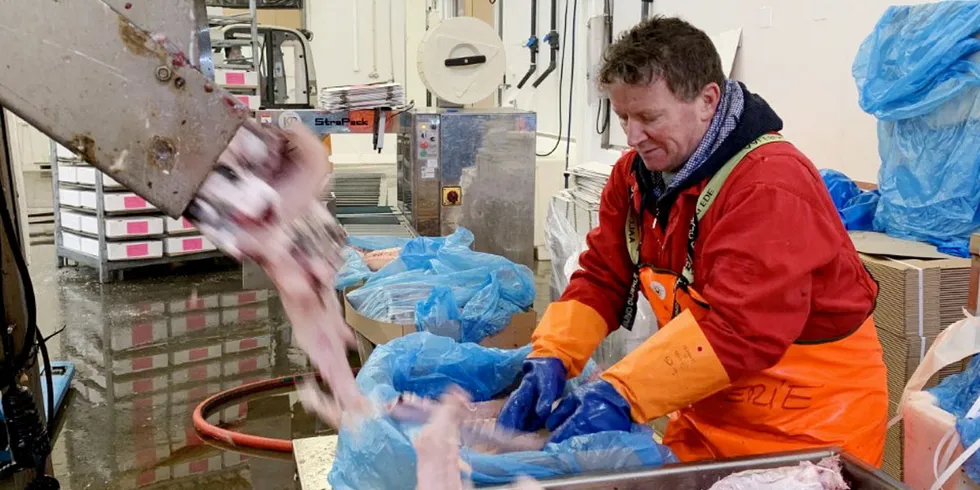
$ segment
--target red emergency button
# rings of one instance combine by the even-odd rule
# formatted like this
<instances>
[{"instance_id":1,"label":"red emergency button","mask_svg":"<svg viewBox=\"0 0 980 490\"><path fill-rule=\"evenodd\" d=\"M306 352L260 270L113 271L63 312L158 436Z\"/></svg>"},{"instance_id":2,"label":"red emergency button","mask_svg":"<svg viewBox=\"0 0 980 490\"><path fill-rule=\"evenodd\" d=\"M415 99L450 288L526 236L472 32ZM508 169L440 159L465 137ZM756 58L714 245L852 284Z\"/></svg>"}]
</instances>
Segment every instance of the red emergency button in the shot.
<instances>
[{"instance_id":1,"label":"red emergency button","mask_svg":"<svg viewBox=\"0 0 980 490\"><path fill-rule=\"evenodd\" d=\"M424 149L427 148L428 148L428 144L426 142L422 142L420 145L420 147Z\"/></svg>"},{"instance_id":2,"label":"red emergency button","mask_svg":"<svg viewBox=\"0 0 980 490\"><path fill-rule=\"evenodd\" d=\"M457 204L459 200L459 195L457 191L449 191L446 196L447 201L452 204Z\"/></svg>"}]
</instances>

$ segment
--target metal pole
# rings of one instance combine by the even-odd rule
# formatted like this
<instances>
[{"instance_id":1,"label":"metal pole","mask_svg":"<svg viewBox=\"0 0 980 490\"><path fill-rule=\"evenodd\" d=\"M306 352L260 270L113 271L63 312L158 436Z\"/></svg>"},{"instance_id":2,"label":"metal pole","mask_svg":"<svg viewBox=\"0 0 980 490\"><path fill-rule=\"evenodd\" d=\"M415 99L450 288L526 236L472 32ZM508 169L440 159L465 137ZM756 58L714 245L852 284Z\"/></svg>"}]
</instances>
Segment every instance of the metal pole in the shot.
<instances>
[{"instance_id":1,"label":"metal pole","mask_svg":"<svg viewBox=\"0 0 980 490\"><path fill-rule=\"evenodd\" d=\"M641 20L645 20L649 18L652 8L653 0L641 0Z\"/></svg>"},{"instance_id":2,"label":"metal pole","mask_svg":"<svg viewBox=\"0 0 980 490\"><path fill-rule=\"evenodd\" d=\"M251 42L252 48L253 68L257 74L260 71L259 56L258 30L257 25L257 0L249 0L249 9L251 20ZM267 76L272 77L272 72Z\"/></svg>"}]
</instances>

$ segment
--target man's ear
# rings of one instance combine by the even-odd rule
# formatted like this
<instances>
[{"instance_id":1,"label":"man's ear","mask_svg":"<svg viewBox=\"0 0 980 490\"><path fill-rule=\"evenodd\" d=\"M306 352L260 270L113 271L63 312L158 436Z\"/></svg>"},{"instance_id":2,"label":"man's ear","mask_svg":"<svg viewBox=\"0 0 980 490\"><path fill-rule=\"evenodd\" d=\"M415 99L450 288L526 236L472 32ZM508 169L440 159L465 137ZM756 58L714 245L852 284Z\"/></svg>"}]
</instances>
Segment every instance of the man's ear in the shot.
<instances>
[{"instance_id":1,"label":"man's ear","mask_svg":"<svg viewBox=\"0 0 980 490\"><path fill-rule=\"evenodd\" d=\"M714 116L721 98L721 88L717 83L711 82L703 87L698 97L698 108L699 116L702 121L709 121Z\"/></svg>"}]
</instances>

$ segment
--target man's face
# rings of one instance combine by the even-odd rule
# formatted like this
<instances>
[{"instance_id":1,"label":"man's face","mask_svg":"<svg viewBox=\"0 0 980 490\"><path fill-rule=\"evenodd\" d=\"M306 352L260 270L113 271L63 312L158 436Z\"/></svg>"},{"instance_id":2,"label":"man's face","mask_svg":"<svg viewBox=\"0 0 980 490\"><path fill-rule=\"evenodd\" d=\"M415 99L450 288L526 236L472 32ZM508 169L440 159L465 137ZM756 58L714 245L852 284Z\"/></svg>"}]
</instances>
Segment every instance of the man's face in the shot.
<instances>
[{"instance_id":1,"label":"man's face","mask_svg":"<svg viewBox=\"0 0 980 490\"><path fill-rule=\"evenodd\" d=\"M662 78L652 83L634 84L615 82L606 87L614 110L627 137L628 144L637 150L649 170L675 172L686 162L705 134L716 109L720 96L720 87L714 83L707 84L692 101L685 101L674 95Z\"/></svg>"}]
</instances>

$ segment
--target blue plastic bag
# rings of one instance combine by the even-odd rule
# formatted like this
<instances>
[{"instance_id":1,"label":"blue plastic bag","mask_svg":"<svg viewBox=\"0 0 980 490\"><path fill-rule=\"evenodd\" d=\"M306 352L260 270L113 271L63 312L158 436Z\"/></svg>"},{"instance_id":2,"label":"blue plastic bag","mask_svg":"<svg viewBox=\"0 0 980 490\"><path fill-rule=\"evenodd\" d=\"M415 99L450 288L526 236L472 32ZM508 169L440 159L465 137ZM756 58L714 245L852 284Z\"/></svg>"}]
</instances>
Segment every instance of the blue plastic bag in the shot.
<instances>
[{"instance_id":1,"label":"blue plastic bag","mask_svg":"<svg viewBox=\"0 0 980 490\"><path fill-rule=\"evenodd\" d=\"M965 416L980 395L980 356L974 356L965 371L947 377L937 386L927 391L936 396L942 409L956 415L956 428L964 447L968 447L980 438L980 418L966 420ZM980 453L975 453L964 463L964 468L969 477L976 482L980 483Z\"/></svg>"},{"instance_id":2,"label":"blue plastic bag","mask_svg":"<svg viewBox=\"0 0 980 490\"><path fill-rule=\"evenodd\" d=\"M889 7L860 48L852 67L862 109L878 118L879 153L882 161L879 173L880 198L874 220L874 228L896 237L923 241L937 245L941 252L967 257L969 234L980 226L980 73L980 40L974 37L980 30L980 1L948 1L921 5Z\"/></svg>"},{"instance_id":3,"label":"blue plastic bag","mask_svg":"<svg viewBox=\"0 0 980 490\"><path fill-rule=\"evenodd\" d=\"M501 331L508 325L513 314L527 310L533 303L537 293L531 269L500 256L473 251L469 248L473 241L472 233L460 227L456 232L446 237L433 238L425 237L416 238L405 244L397 258L372 275L362 287L349 293L347 297L353 307L361 314L374 320L403 324L415 324L417 329L450 336L460 342L478 342ZM442 321L451 322L442 326Z\"/></svg>"},{"instance_id":4,"label":"blue plastic bag","mask_svg":"<svg viewBox=\"0 0 980 490\"><path fill-rule=\"evenodd\" d=\"M343 252L344 265L338 272L335 286L336 290L343 290L367 280L374 274L354 248L370 251L404 247L411 239L406 238L382 236L348 236L346 241L348 246Z\"/></svg>"},{"instance_id":5,"label":"blue plastic bag","mask_svg":"<svg viewBox=\"0 0 980 490\"><path fill-rule=\"evenodd\" d=\"M821 169L820 174L838 211L839 215L847 230L864 231L873 231L873 221L880 194L877 190L873 191L862 191L855 182L841 172L828 169Z\"/></svg>"},{"instance_id":6,"label":"blue plastic bag","mask_svg":"<svg viewBox=\"0 0 980 490\"><path fill-rule=\"evenodd\" d=\"M530 347L514 350L493 349L470 343L458 343L448 338L420 332L393 340L377 348L357 375L357 386L372 399L381 402L391 401L404 391L435 399L452 383L470 392L474 401L486 401L501 396L518 381L523 361L530 351ZM541 451L487 455L464 449L460 455L472 468L471 478L478 486L510 482L522 475L543 478L572 474L585 471L615 470L657 466L678 461L669 449L656 443L649 428L637 424L631 432L606 432L575 437L558 444L549 444ZM354 429L341 429L334 464L328 476L329 484L336 489L367 489L414 490L416 483L416 457L411 441L420 426L399 423L387 417L377 417ZM596 367L591 361L582 376L571 380L566 392L589 377Z\"/></svg>"}]
</instances>

